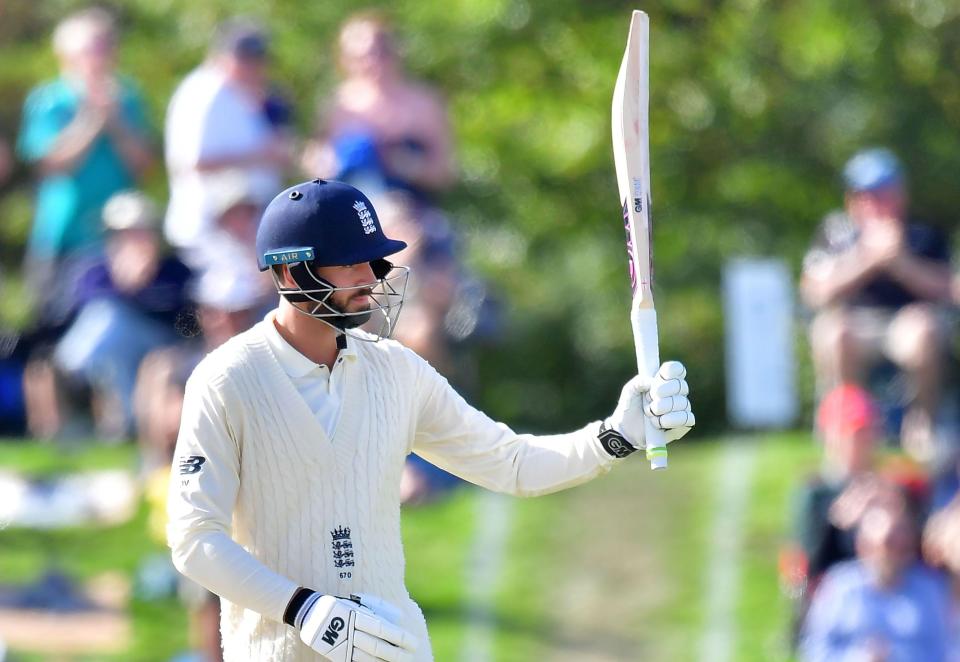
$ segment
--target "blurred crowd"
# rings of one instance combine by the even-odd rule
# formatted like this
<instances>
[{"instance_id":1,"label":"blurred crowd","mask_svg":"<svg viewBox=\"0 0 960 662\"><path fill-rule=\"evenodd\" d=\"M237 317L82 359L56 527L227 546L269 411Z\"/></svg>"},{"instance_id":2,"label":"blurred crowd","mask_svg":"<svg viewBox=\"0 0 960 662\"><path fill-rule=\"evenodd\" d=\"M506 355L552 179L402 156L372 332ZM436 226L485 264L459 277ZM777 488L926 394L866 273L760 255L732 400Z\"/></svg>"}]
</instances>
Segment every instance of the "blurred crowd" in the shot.
<instances>
[{"instance_id":1,"label":"blurred crowd","mask_svg":"<svg viewBox=\"0 0 960 662\"><path fill-rule=\"evenodd\" d=\"M372 197L386 231L410 246L395 260L414 269L396 338L430 361L462 389L470 389L470 371L463 355L470 342L496 334L496 310L485 288L462 264L454 225L439 204L458 176L447 109L439 92L405 72L394 31L378 13L359 13L343 23L335 47L341 81L325 95L309 136L297 135L297 106L273 75L269 34L257 22L239 17L222 23L210 42L206 59L184 77L168 102L161 150L136 81L117 70L118 28L110 12L93 7L65 17L52 33L61 75L34 88L24 102L21 129L13 148L0 139L0 182L8 176L15 158L32 168L36 183L34 218L22 267L33 310L28 326L0 335L0 428L38 440L73 442L90 438L139 445L143 486L154 508L152 528L162 540L164 492L187 378L204 354L256 322L277 303L272 280L257 270L253 242L261 210L287 183L313 177L346 180ZM792 642L802 660L960 661L960 397L955 342L960 288L952 275L949 240L940 230L909 216L908 175L893 152L878 147L854 155L843 171L844 207L826 217L804 260L800 292L811 315L809 331L817 380L817 435L823 451L822 469L799 488L794 498L793 533L779 560L783 587L795 602ZM197 587L180 586L194 616L198 660L219 660L217 602ZM401 484L405 503L426 502L454 483L452 478L412 457ZM147 176L165 166L170 195L162 202L143 192Z\"/></svg>"},{"instance_id":2,"label":"blurred crowd","mask_svg":"<svg viewBox=\"0 0 960 662\"><path fill-rule=\"evenodd\" d=\"M956 375L957 289L952 276L949 239L938 229L911 217L906 174L898 158L886 148L871 148L854 155L843 168L844 207L825 218L802 266L801 295L812 314L809 330L817 382L817 435L822 446L822 468L795 492L791 540L780 552L781 583L794 602L792 641L801 660L928 661L960 661L960 417Z\"/></svg>"},{"instance_id":3,"label":"blurred crowd","mask_svg":"<svg viewBox=\"0 0 960 662\"><path fill-rule=\"evenodd\" d=\"M163 541L163 490L176 439L186 379L204 354L261 319L277 302L270 274L259 272L253 244L261 210L286 184L314 177L347 180L373 199L385 230L409 245L395 260L414 271L395 338L415 349L462 389L470 389L469 363L462 359L470 341L495 333L495 315L485 288L461 263L455 228L440 206L441 195L455 183L457 173L446 106L438 91L406 74L392 27L378 13L359 13L343 23L336 45L340 82L326 94L310 136L297 136L294 120L299 109L273 78L270 38L261 24L246 18L229 19L213 35L206 59L184 77L168 102L160 150L136 81L117 70L118 26L109 11L94 7L67 16L54 29L52 41L61 75L32 89L24 102L21 128L13 151L0 142L0 177L6 177L14 157L31 167L36 181L35 213L22 269L33 311L28 327L6 332L0 345L0 387L4 391L3 427L37 440L78 443L86 439L138 443L146 493L154 504L157 538ZM411 458L400 486L405 504L421 503L441 493L456 481L428 464ZM216 602L201 591L187 590L197 626L199 659L219 659ZM166 170L170 196L162 202L144 193L145 177L162 163Z\"/></svg>"}]
</instances>

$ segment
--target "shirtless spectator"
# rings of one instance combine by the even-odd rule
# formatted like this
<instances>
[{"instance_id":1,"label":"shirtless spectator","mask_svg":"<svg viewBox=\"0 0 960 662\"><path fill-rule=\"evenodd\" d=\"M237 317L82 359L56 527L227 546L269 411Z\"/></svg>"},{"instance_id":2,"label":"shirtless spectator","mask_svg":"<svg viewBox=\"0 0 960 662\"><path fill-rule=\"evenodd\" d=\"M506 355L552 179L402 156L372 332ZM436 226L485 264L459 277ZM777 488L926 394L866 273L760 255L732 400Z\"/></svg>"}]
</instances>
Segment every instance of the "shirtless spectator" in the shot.
<instances>
[{"instance_id":1,"label":"shirtless spectator","mask_svg":"<svg viewBox=\"0 0 960 662\"><path fill-rule=\"evenodd\" d=\"M282 186L283 173L290 160L292 149L289 133L290 109L281 97L271 91L268 78L268 43L266 34L256 23L233 18L219 29L207 61L187 76L174 93L167 112L165 132L167 164L171 194L165 221L165 234L168 241L181 252L187 263L199 268L206 259L207 241L215 223L216 189L213 180L226 171L236 172L247 178L249 186L259 204L264 205Z\"/></svg>"},{"instance_id":2,"label":"shirtless spectator","mask_svg":"<svg viewBox=\"0 0 960 662\"><path fill-rule=\"evenodd\" d=\"M843 169L846 187L845 210L826 216L818 237L805 258L801 286L802 298L817 313L810 329L814 360L822 390L841 383L868 384L869 371L885 357L906 373L910 384L908 408L901 433L903 445L922 462L931 459L944 379L947 331L942 307L950 297L950 258L947 239L936 229L907 219L908 194L901 166L895 155L884 149L872 149L856 154Z\"/></svg>"},{"instance_id":3,"label":"shirtless spectator","mask_svg":"<svg viewBox=\"0 0 960 662\"><path fill-rule=\"evenodd\" d=\"M339 65L344 78L335 91L330 106L324 110L316 139L308 144L303 159L303 167L309 175L348 181L371 195L390 189L404 189L423 201L449 187L455 176L449 121L444 101L432 88L407 76L398 55L394 34L385 19L374 13L360 13L347 20L339 34Z\"/></svg>"}]
</instances>

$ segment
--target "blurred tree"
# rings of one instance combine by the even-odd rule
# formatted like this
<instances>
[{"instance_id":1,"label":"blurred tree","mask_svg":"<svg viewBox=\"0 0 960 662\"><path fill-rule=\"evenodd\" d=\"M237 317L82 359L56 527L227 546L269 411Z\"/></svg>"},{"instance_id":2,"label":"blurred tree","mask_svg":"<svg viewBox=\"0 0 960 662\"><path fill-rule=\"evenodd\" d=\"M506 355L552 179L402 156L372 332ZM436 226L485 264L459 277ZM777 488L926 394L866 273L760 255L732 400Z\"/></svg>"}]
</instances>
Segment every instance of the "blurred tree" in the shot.
<instances>
[{"instance_id":1,"label":"blurred tree","mask_svg":"<svg viewBox=\"0 0 960 662\"><path fill-rule=\"evenodd\" d=\"M651 6L651 138L658 301L663 356L678 357L692 367L697 413L703 425L721 425L724 414L719 280L723 261L736 254L782 255L796 267L820 216L839 203L838 169L863 144L890 144L908 164L918 214L952 229L960 191L952 179L960 169L960 5L942 0L794 0L666 0ZM628 290L609 135L609 105L633 3L608 1L542 0L454 0L442 3L379 0L398 24L408 65L447 93L455 124L463 183L444 202L465 238L471 265L499 286L507 303L509 334L502 345L484 350L478 399L490 412L522 427L553 431L607 413L634 362L627 315ZM252 0L127 0L113 4L122 22L122 68L140 81L148 93L154 126L161 127L165 105L175 84L202 56L214 24L232 12L261 16L274 31L277 78L295 100L299 130L309 132L316 108L336 77L330 44L339 24L357 5L347 0L310 3L275 0L268 5ZM7 0L0 27L0 136L10 140L16 134L21 100L32 83L55 73L47 35L56 18L82 4L65 0ZM15 268L29 221L26 173L20 170L0 201L0 255L4 272ZM150 187L164 192L162 171Z\"/></svg>"}]
</instances>

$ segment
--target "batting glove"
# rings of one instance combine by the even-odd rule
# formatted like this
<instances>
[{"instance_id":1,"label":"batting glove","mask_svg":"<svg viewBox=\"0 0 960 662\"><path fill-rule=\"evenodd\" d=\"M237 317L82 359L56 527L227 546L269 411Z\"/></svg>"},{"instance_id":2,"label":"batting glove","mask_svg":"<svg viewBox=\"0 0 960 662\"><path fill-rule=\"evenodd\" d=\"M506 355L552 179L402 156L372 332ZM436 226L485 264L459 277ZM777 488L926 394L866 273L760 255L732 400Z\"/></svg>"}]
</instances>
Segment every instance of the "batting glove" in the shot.
<instances>
[{"instance_id":1,"label":"batting glove","mask_svg":"<svg viewBox=\"0 0 960 662\"><path fill-rule=\"evenodd\" d=\"M616 457L624 457L635 451L645 449L644 417L649 418L655 427L663 430L668 443L683 437L695 424L695 418L688 398L689 386L685 379L686 369L680 362L669 361L662 364L656 375L652 379L640 376L634 377L623 387L617 407L613 414L605 420L598 437L607 452Z\"/></svg>"},{"instance_id":2,"label":"batting glove","mask_svg":"<svg viewBox=\"0 0 960 662\"><path fill-rule=\"evenodd\" d=\"M412 662L413 655L419 643L415 636L396 625L400 612L396 607L382 600L368 596L352 596L348 599L313 592L304 602L294 619L294 626L299 629L301 640L313 650L332 662Z\"/></svg>"}]
</instances>

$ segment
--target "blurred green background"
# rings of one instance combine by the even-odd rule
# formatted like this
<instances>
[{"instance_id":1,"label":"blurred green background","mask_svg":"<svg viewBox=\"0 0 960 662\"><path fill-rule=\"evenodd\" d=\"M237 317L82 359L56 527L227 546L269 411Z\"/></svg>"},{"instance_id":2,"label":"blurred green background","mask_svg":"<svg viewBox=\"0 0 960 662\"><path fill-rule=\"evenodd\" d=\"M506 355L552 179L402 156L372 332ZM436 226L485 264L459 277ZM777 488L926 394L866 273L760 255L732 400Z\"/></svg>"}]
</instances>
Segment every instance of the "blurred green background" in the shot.
<instances>
[{"instance_id":1,"label":"blurred green background","mask_svg":"<svg viewBox=\"0 0 960 662\"><path fill-rule=\"evenodd\" d=\"M853 151L867 144L890 144L907 162L918 215L951 228L960 197L954 178L960 169L960 4L938 0L792 0L664 0L642 6L651 18L651 139L657 291L663 354L695 367L697 418L705 429L723 426L722 326L719 291L721 265L732 255L779 255L795 269L820 216L841 201L836 173ZM464 238L469 264L494 283L504 301L508 327L503 343L484 352L475 400L494 415L526 429L561 429L605 414L632 365L625 258L610 143L610 97L626 38L630 2L554 0L401 0L363 5L384 8L397 24L409 70L439 86L450 103L463 181L443 202ZM121 68L143 85L159 144L166 102L178 81L201 60L213 27L229 14L244 13L263 18L275 38L275 79L294 101L301 136L311 133L317 109L337 78L331 49L338 25L359 6L354 2L132 0L112 3L122 27ZM22 99L32 85L56 73L49 40L51 26L78 2L5 0L0 25L0 135L16 136ZM22 169L0 200L0 258L4 272L16 272L30 218L30 179ZM8 279L1 310L8 321L22 321L25 315L14 279ZM167 196L162 168L155 169L149 189L162 200Z\"/></svg>"},{"instance_id":2,"label":"blurred green background","mask_svg":"<svg viewBox=\"0 0 960 662\"><path fill-rule=\"evenodd\" d=\"M776 557L783 538L789 493L796 479L817 465L818 448L806 434L781 434L748 440L707 438L672 450L670 470L652 474L644 462L628 462L604 477L576 489L534 499L514 499L472 489L461 490L445 501L402 511L407 587L426 615L436 662L623 662L634 661L767 662L790 659L788 639L789 600L779 591ZM187 617L178 598L147 599L136 576L145 558L167 552L145 533L148 510L142 506L136 518L121 526L64 529L42 533L15 528L0 532L0 584L17 583L40 576L51 562L76 579L93 579L105 572L118 573L132 581L130 644L119 654L47 655L16 650L9 662L167 662L190 647ZM67 452L49 446L0 443L0 465L40 476L70 470L134 467L135 449L92 446ZM731 479L742 484L742 502L736 513L727 513L721 504ZM480 539L490 533L490 503L501 514L502 540L486 546ZM704 650L718 618L728 638L713 643L711 658ZM717 582L718 562L731 570L730 583ZM476 568L487 560L496 571L491 577ZM497 558L479 560L477 554L485 549ZM729 475L734 464L742 470Z\"/></svg>"},{"instance_id":3,"label":"blurred green background","mask_svg":"<svg viewBox=\"0 0 960 662\"><path fill-rule=\"evenodd\" d=\"M275 80L295 103L298 132L310 135L317 110L336 80L331 47L342 19L362 7L382 7L396 23L409 71L437 85L449 102L463 177L442 203L462 236L468 264L492 284L503 303L507 327L499 343L479 348L473 401L496 417L524 430L558 431L609 413L622 383L633 371L625 255L610 143L610 101L632 8L647 10L651 21L651 138L657 291L662 356L680 359L690 367L700 432L673 453L673 468L664 476L651 476L640 461L580 490L516 505L505 569L496 597L497 660L696 659L704 615L705 567L715 542L707 538L723 445L710 440L725 427L720 273L727 258L742 255L783 257L795 273L821 215L840 204L839 168L856 149L869 144L889 144L907 164L916 214L952 232L960 199L960 3L947 0L662 0L641 5L605 0L398 0L393 2L208 0L134 0L109 3L121 26L121 69L142 84L159 148L165 106L177 82L201 60L215 24L238 12L263 18L275 40ZM790 487L817 459L808 434L776 436L758 443L741 543L745 547L735 619L741 630L734 660L771 660L785 655L786 600L777 593L775 559ZM452 659L464 642L463 580L478 493L467 492L445 503L404 514L411 593L424 605L440 660ZM57 72L48 37L57 20L86 2L3 0L0 15L0 136L12 143L17 133L22 101L29 88ZM0 546L0 581L34 577L49 545L77 552L62 555L67 568L83 577L111 567L131 571L144 552L158 549L143 535L143 514L117 531L69 531L50 538L7 530ZM31 215L31 177L21 164L0 195L0 324L23 326L30 317L17 275ZM163 659L186 645L183 614L173 599L167 604L135 603L135 652L118 659ZM0 465L41 473L71 467L56 449L1 444ZM90 466L132 466L135 454L93 448ZM561 608L587 586L591 618L581 623ZM164 171L157 167L147 186L160 201L167 197ZM812 399L809 369L803 368L801 397Z\"/></svg>"}]
</instances>

